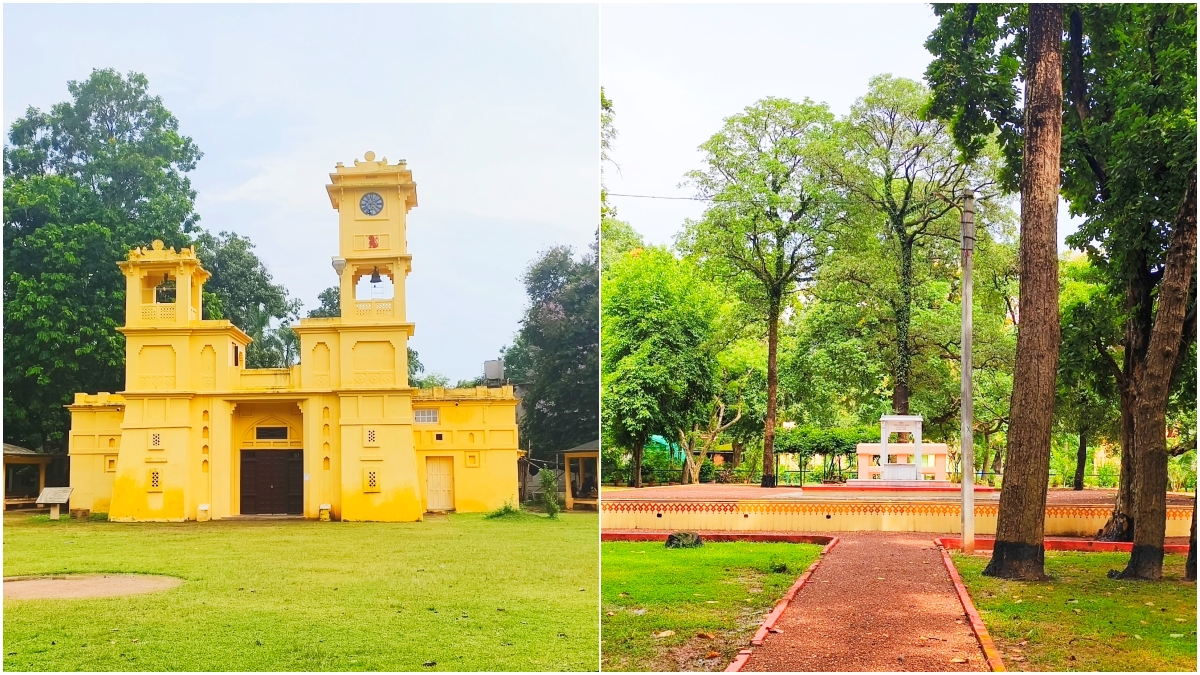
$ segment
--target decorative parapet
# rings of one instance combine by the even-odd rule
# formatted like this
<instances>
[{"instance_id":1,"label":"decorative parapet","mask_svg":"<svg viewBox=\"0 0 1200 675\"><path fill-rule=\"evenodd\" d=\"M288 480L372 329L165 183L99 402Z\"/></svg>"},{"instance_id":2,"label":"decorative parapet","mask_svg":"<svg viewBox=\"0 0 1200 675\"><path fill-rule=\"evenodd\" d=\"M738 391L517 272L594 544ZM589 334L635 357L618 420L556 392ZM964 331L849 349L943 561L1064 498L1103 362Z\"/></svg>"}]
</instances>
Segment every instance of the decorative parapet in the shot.
<instances>
[{"instance_id":1,"label":"decorative parapet","mask_svg":"<svg viewBox=\"0 0 1200 675\"><path fill-rule=\"evenodd\" d=\"M428 389L418 389L413 395L413 400L516 400L512 385L505 385L500 387L479 386L471 388L453 388L435 387Z\"/></svg>"},{"instance_id":2,"label":"decorative parapet","mask_svg":"<svg viewBox=\"0 0 1200 675\"><path fill-rule=\"evenodd\" d=\"M85 406L94 407L117 406L124 406L126 402L123 396L106 392L100 392L96 394L76 393L75 395L74 402L66 407L81 407Z\"/></svg>"}]
</instances>

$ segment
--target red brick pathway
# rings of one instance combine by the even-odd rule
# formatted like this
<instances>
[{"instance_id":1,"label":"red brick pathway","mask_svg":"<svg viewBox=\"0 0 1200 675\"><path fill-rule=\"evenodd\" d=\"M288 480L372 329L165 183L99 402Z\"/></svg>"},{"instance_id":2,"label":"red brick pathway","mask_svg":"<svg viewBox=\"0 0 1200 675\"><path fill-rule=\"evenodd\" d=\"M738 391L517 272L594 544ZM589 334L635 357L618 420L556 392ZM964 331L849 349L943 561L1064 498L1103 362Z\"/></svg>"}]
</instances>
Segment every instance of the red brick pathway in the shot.
<instances>
[{"instance_id":1,"label":"red brick pathway","mask_svg":"<svg viewBox=\"0 0 1200 675\"><path fill-rule=\"evenodd\" d=\"M797 595L776 625L778 633L769 635L763 645L754 649L744 671L988 671L987 661L971 630L939 551L928 534L860 532L837 534L841 539Z\"/></svg>"}]
</instances>

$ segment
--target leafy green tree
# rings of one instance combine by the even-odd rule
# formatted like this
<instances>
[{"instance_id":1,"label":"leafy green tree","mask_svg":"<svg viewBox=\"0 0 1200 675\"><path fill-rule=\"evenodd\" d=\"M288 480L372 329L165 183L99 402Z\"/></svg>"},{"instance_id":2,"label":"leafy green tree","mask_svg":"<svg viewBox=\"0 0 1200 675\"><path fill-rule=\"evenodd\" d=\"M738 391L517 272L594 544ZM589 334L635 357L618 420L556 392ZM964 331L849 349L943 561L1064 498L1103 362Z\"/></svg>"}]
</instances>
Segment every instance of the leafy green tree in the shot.
<instances>
[{"instance_id":1,"label":"leafy green tree","mask_svg":"<svg viewBox=\"0 0 1200 675\"><path fill-rule=\"evenodd\" d=\"M114 330L124 323L124 279L115 263L125 258L129 249L161 239L169 246L182 247L191 243L188 234L199 220L194 211L195 193L187 176L202 155L191 138L179 133L178 122L158 97L149 96L147 78L134 72L125 77L113 70L95 70L87 80L67 83L71 100L54 105L48 113L31 107L10 128L4 151L4 412L6 441L49 451L65 451L69 415L63 407L77 391L120 390L123 382L124 339Z\"/></svg>"},{"instance_id":2,"label":"leafy green tree","mask_svg":"<svg viewBox=\"0 0 1200 675\"><path fill-rule=\"evenodd\" d=\"M891 370L893 413L908 414L913 360L919 339L912 335L914 316L923 286L932 276L946 278L954 272L959 240L959 201L965 192L981 190L993 184L985 154L970 162L960 156L946 122L925 117L922 113L928 103L929 91L919 82L882 74L871 79L868 93L854 104L849 115L837 128L845 152L833 155L832 178L847 191L853 204L848 236L840 237L834 251L852 259L848 265L823 265L822 276L829 270L846 274L845 284L888 305L895 356ZM871 249L867 258L862 257L863 248Z\"/></svg>"},{"instance_id":3,"label":"leafy green tree","mask_svg":"<svg viewBox=\"0 0 1200 675\"><path fill-rule=\"evenodd\" d=\"M687 174L699 197L712 201L700 220L688 223L679 243L681 249L697 258L730 286L745 304L753 309L767 328L767 407L765 421L762 486L775 486L773 447L777 403L779 326L782 313L801 282L813 273L829 227L841 214L840 196L821 172L834 148L832 141L834 118L826 106L806 100L801 103L768 97L726 119L722 129L700 146L706 168Z\"/></svg>"},{"instance_id":4,"label":"leafy green tree","mask_svg":"<svg viewBox=\"0 0 1200 675\"><path fill-rule=\"evenodd\" d=\"M652 434L673 438L680 429L690 429L699 409L712 400L717 364L714 336L722 302L714 288L704 281L693 266L676 258L667 250L655 247L638 250L614 263L605 277L603 305L603 417L607 436L616 444L633 452L633 486L641 487L643 452Z\"/></svg>"},{"instance_id":5,"label":"leafy green tree","mask_svg":"<svg viewBox=\"0 0 1200 675\"><path fill-rule=\"evenodd\" d=\"M1097 347L1098 343L1106 350L1120 341L1119 305L1107 294L1103 276L1084 259L1066 258L1060 264L1060 277L1063 286L1060 296L1062 332L1057 389L1056 422L1064 431L1079 436L1073 484L1075 490L1083 490L1089 436L1108 438L1119 437L1119 399L1115 378Z\"/></svg>"},{"instance_id":6,"label":"leafy green tree","mask_svg":"<svg viewBox=\"0 0 1200 675\"><path fill-rule=\"evenodd\" d=\"M576 259L570 247L554 247L541 254L526 271L524 282L530 302L514 344L504 351L508 378L522 386L524 415L521 421L521 433L535 454L546 454L596 439L599 433L599 286L597 245L588 253Z\"/></svg>"}]
</instances>

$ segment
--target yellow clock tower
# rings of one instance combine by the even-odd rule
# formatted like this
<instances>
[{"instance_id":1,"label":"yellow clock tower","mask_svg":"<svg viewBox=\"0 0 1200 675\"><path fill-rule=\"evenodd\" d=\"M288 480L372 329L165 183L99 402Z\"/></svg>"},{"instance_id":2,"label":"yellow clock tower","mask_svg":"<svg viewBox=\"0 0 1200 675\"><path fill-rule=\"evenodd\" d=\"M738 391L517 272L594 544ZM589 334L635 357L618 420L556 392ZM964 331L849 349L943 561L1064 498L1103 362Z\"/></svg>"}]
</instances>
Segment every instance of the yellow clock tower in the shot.
<instances>
[{"instance_id":1,"label":"yellow clock tower","mask_svg":"<svg viewBox=\"0 0 1200 675\"><path fill-rule=\"evenodd\" d=\"M132 251L120 264L127 278L127 389L121 393L77 394L71 409L71 507L107 512L112 520L203 520L266 514L349 520L416 521L427 511L487 511L517 500L517 402L511 386L416 390L407 380L407 343L415 327L406 320L405 285L411 267L406 238L406 215L417 204L416 185L404 161L393 165L369 152L351 167L338 163L326 191L339 216L339 253L331 262L339 277L340 317L303 319L294 329L300 340L300 363L286 368L246 369L243 355L250 338L227 321L202 320L201 288L209 276L192 249L165 250L161 242ZM391 294L356 295L364 277L376 290L391 282Z\"/></svg>"}]
</instances>

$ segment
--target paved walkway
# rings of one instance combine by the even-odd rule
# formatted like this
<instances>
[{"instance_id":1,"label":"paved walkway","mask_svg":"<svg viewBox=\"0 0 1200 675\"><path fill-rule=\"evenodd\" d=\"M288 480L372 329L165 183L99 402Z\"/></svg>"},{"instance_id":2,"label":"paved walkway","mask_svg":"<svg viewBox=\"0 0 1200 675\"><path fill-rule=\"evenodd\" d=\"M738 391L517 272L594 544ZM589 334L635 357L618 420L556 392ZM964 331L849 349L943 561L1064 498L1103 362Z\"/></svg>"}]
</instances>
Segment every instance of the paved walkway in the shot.
<instances>
[{"instance_id":1,"label":"paved walkway","mask_svg":"<svg viewBox=\"0 0 1200 675\"><path fill-rule=\"evenodd\" d=\"M829 553L775 625L779 632L768 636L762 646L755 647L744 671L988 671L987 662L966 618L940 554L929 534L860 532L842 534L840 543Z\"/></svg>"}]
</instances>

